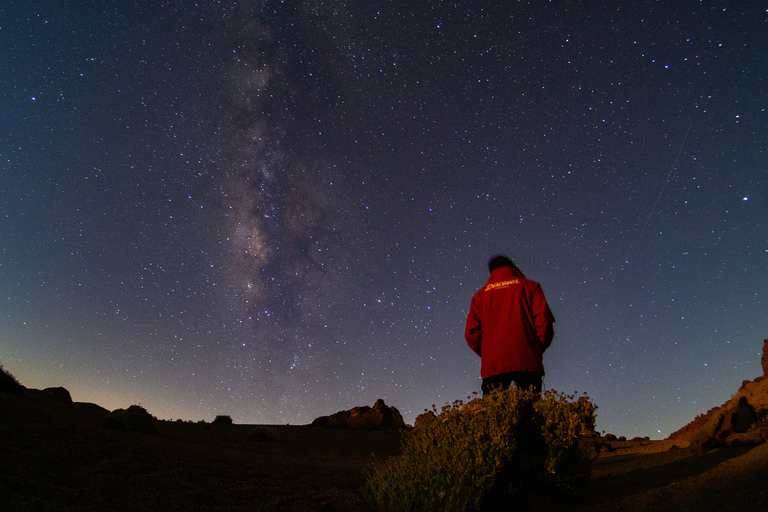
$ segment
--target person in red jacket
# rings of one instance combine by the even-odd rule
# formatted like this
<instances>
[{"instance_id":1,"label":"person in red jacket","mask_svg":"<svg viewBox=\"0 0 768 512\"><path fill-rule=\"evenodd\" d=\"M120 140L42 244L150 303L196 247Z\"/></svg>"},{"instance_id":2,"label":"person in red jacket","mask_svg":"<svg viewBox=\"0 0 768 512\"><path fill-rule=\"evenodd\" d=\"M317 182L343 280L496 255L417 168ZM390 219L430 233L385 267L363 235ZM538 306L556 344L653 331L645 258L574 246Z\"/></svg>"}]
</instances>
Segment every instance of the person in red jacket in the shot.
<instances>
[{"instance_id":1,"label":"person in red jacket","mask_svg":"<svg viewBox=\"0 0 768 512\"><path fill-rule=\"evenodd\" d=\"M470 348L481 357L482 390L485 395L494 386L508 387L514 382L518 387L527 389L533 387L536 392L541 392L544 371L542 354L550 345L554 335L553 324L555 320L539 283L528 279L509 258L503 255L495 255L488 261L490 276L486 285L473 296L465 330L465 338Z\"/></svg>"}]
</instances>

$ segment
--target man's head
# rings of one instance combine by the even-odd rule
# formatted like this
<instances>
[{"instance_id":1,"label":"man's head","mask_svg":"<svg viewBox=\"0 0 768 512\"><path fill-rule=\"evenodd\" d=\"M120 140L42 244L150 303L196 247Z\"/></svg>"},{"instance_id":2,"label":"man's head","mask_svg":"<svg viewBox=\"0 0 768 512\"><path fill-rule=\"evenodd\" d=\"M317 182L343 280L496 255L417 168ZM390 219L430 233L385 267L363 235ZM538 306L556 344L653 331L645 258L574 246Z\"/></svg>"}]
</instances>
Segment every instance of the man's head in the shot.
<instances>
[{"instance_id":1,"label":"man's head","mask_svg":"<svg viewBox=\"0 0 768 512\"><path fill-rule=\"evenodd\" d=\"M488 265L489 273L498 268L505 266L511 267L517 270L520 270L511 259L501 253L490 258Z\"/></svg>"}]
</instances>

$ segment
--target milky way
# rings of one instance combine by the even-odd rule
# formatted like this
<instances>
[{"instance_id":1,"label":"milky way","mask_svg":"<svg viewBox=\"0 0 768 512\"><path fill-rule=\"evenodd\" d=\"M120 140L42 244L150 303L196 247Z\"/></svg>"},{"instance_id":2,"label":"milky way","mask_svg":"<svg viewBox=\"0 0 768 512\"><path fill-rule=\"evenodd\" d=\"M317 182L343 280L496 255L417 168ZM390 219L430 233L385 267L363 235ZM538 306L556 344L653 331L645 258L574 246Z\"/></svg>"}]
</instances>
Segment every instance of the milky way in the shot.
<instances>
[{"instance_id":1,"label":"milky way","mask_svg":"<svg viewBox=\"0 0 768 512\"><path fill-rule=\"evenodd\" d=\"M768 13L755 5L635 3L616 7L543 3L353 2L169 2L148 7L10 1L0 7L2 129L0 133L0 291L0 363L29 387L65 386L76 399L114 408L140 403L159 418L210 419L224 413L241 423L307 423L318 416L383 399L411 421L424 409L465 398L480 388L479 361L462 338L470 297L487 280L486 260L500 251L509 255L529 277L540 282L557 320L553 344L545 356L545 388L588 393L598 406L598 428L621 435L664 437L700 413L727 400L743 380L758 376L762 339L768 336L765 291L768 287L766 60L762 46Z\"/></svg>"}]
</instances>

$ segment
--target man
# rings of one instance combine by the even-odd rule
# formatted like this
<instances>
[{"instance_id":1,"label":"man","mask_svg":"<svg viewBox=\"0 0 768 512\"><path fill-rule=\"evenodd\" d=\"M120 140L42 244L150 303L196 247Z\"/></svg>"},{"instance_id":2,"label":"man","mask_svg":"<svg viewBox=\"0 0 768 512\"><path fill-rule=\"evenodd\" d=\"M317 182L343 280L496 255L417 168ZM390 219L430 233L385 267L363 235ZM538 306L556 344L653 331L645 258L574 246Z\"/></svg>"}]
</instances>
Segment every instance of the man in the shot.
<instances>
[{"instance_id":1,"label":"man","mask_svg":"<svg viewBox=\"0 0 768 512\"><path fill-rule=\"evenodd\" d=\"M525 389L533 387L536 392L541 392L544 371L542 359L543 353L550 345L554 335L553 324L555 320L539 283L526 278L513 261L503 255L496 255L488 261L490 276L486 285L474 295L466 323L465 338L470 348L481 357L482 390L485 395L493 387L500 386L506 388L513 382L519 387Z\"/></svg>"}]
</instances>

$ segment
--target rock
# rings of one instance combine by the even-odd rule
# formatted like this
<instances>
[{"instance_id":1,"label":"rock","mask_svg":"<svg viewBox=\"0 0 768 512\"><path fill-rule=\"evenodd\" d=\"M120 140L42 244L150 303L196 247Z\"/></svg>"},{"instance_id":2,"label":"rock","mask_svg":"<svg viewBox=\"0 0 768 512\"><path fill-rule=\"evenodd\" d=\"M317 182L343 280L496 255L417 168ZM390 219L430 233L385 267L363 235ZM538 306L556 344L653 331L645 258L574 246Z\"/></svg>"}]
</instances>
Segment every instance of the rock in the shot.
<instances>
[{"instance_id":1,"label":"rock","mask_svg":"<svg viewBox=\"0 0 768 512\"><path fill-rule=\"evenodd\" d=\"M762 362L763 376L768 378L768 339L765 339L762 353L761 364Z\"/></svg>"},{"instance_id":2,"label":"rock","mask_svg":"<svg viewBox=\"0 0 768 512\"><path fill-rule=\"evenodd\" d=\"M767 433L762 432L759 430L753 430L749 432L732 434L723 440L723 445L729 447L746 447L759 445L765 442Z\"/></svg>"},{"instance_id":3,"label":"rock","mask_svg":"<svg viewBox=\"0 0 768 512\"><path fill-rule=\"evenodd\" d=\"M768 376L766 372L768 339L764 343L762 360L764 375L752 381L744 381L735 395L723 405L710 409L706 414L698 416L690 423L669 436L669 440L688 441L693 451L705 451L724 446L751 446L765 442L768 438L768 426L764 423L768 415Z\"/></svg>"},{"instance_id":4,"label":"rock","mask_svg":"<svg viewBox=\"0 0 768 512\"><path fill-rule=\"evenodd\" d=\"M385 429L396 429L394 430L405 428L405 424L401 415L396 408L386 406L383 400L378 399L369 412L369 414L375 418L379 424L378 428ZM380 417L380 423L378 420Z\"/></svg>"},{"instance_id":5,"label":"rock","mask_svg":"<svg viewBox=\"0 0 768 512\"><path fill-rule=\"evenodd\" d=\"M72 399L70 394L68 390L63 387L51 387L43 390L43 394L57 402L66 403L72 403Z\"/></svg>"},{"instance_id":6,"label":"rock","mask_svg":"<svg viewBox=\"0 0 768 512\"><path fill-rule=\"evenodd\" d=\"M406 427L400 413L396 408L387 406L382 399L378 399L372 407L365 406L359 407L355 407L346 411L340 411L330 416L322 416L317 418L312 422L312 426L328 428L342 428L358 430L373 430L402 429Z\"/></svg>"},{"instance_id":7,"label":"rock","mask_svg":"<svg viewBox=\"0 0 768 512\"><path fill-rule=\"evenodd\" d=\"M758 417L765 417L768 412L768 378L764 377L759 377L753 381L744 383L737 394L739 397L743 396L754 409Z\"/></svg>"},{"instance_id":8,"label":"rock","mask_svg":"<svg viewBox=\"0 0 768 512\"><path fill-rule=\"evenodd\" d=\"M310 425L314 427L318 427L327 428L330 426L328 424L329 416L321 416L316 418L315 418Z\"/></svg>"},{"instance_id":9,"label":"rock","mask_svg":"<svg viewBox=\"0 0 768 512\"><path fill-rule=\"evenodd\" d=\"M361 430L373 430L381 422L381 418L376 418L374 414L369 414L372 408L367 406L360 407L355 407L351 409L346 417L346 428Z\"/></svg>"},{"instance_id":10,"label":"rock","mask_svg":"<svg viewBox=\"0 0 768 512\"><path fill-rule=\"evenodd\" d=\"M720 429L721 433L745 433L754 425L757 420L757 416L754 407L750 404L745 396L741 396L738 400L736 406L725 413Z\"/></svg>"}]
</instances>

